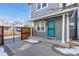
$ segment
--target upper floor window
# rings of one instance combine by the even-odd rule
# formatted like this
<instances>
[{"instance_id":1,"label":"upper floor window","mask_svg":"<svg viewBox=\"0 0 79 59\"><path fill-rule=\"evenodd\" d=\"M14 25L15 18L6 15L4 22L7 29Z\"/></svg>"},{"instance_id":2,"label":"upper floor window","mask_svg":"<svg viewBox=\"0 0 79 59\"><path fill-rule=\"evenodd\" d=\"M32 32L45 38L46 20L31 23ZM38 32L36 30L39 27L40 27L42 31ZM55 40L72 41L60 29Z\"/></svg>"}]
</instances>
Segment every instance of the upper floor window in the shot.
<instances>
[{"instance_id":1,"label":"upper floor window","mask_svg":"<svg viewBox=\"0 0 79 59\"><path fill-rule=\"evenodd\" d=\"M63 4L61 3L59 3L59 11L61 11L63 6Z\"/></svg>"},{"instance_id":2,"label":"upper floor window","mask_svg":"<svg viewBox=\"0 0 79 59\"><path fill-rule=\"evenodd\" d=\"M47 3L37 3L36 6L36 10L40 10L46 7L47 7Z\"/></svg>"},{"instance_id":3,"label":"upper floor window","mask_svg":"<svg viewBox=\"0 0 79 59\"><path fill-rule=\"evenodd\" d=\"M75 3L66 3L66 7L67 6L74 4Z\"/></svg>"},{"instance_id":4,"label":"upper floor window","mask_svg":"<svg viewBox=\"0 0 79 59\"><path fill-rule=\"evenodd\" d=\"M38 3L37 5L37 9L40 9L41 7L41 3Z\"/></svg>"},{"instance_id":5,"label":"upper floor window","mask_svg":"<svg viewBox=\"0 0 79 59\"><path fill-rule=\"evenodd\" d=\"M47 3L42 3L42 8L47 6Z\"/></svg>"}]
</instances>

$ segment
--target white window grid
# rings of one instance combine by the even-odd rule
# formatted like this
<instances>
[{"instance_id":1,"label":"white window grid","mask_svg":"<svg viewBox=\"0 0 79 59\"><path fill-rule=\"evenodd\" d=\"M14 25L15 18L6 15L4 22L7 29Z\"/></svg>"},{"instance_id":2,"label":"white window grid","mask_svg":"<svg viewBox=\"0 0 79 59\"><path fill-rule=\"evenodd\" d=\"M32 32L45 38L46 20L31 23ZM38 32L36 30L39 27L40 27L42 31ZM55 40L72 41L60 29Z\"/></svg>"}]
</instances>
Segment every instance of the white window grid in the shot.
<instances>
[{"instance_id":1,"label":"white window grid","mask_svg":"<svg viewBox=\"0 0 79 59\"><path fill-rule=\"evenodd\" d=\"M45 26L46 22L45 21L38 21L40 22L36 22L36 31L45 32L46 30L46 24ZM40 30L37 30L38 25L39 25L40 29ZM42 25L44 28L44 30L41 30L41 29ZM43 22L45 24L43 25L41 23ZM39 23L39 24L38 24L38 23Z\"/></svg>"},{"instance_id":2,"label":"white window grid","mask_svg":"<svg viewBox=\"0 0 79 59\"><path fill-rule=\"evenodd\" d=\"M42 7L43 2L42 4L41 2L41 7L42 8L38 9L37 8L38 3L36 3L36 11L39 11L43 9L48 7L48 3L47 2L45 7Z\"/></svg>"}]
</instances>

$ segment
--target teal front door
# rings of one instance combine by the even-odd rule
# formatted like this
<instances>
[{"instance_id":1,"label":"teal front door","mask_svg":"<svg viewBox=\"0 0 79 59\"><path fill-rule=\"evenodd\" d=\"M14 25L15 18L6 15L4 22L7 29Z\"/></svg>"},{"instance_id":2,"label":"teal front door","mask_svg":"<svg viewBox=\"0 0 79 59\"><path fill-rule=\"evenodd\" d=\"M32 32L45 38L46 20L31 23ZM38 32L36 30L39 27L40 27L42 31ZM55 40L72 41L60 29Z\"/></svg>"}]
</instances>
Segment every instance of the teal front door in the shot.
<instances>
[{"instance_id":1,"label":"teal front door","mask_svg":"<svg viewBox=\"0 0 79 59\"><path fill-rule=\"evenodd\" d=\"M55 22L52 18L52 20L48 21L48 36L50 37L54 37L55 35Z\"/></svg>"}]
</instances>

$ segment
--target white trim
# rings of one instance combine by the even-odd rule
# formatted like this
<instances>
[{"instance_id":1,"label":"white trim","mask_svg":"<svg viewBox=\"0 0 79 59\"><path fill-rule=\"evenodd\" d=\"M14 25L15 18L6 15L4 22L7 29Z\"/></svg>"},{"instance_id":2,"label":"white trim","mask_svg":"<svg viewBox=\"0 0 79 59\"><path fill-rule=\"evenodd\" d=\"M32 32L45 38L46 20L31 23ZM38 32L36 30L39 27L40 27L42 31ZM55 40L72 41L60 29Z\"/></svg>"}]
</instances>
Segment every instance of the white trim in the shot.
<instances>
[{"instance_id":1,"label":"white trim","mask_svg":"<svg viewBox=\"0 0 79 59\"><path fill-rule=\"evenodd\" d=\"M69 6L75 4L73 3L66 3L66 6Z\"/></svg>"},{"instance_id":2,"label":"white trim","mask_svg":"<svg viewBox=\"0 0 79 59\"><path fill-rule=\"evenodd\" d=\"M48 7L48 3L45 4L47 4L46 7L42 7L42 2L41 4L41 8L39 9L37 9L37 4L39 3L36 3L36 12L37 12Z\"/></svg>"},{"instance_id":3,"label":"white trim","mask_svg":"<svg viewBox=\"0 0 79 59\"><path fill-rule=\"evenodd\" d=\"M69 29L74 29L75 27L75 23L73 22L69 22ZM70 27L71 25L72 27L73 28Z\"/></svg>"},{"instance_id":4,"label":"white trim","mask_svg":"<svg viewBox=\"0 0 79 59\"><path fill-rule=\"evenodd\" d=\"M79 7L75 7L70 9L64 9L66 10L56 12L46 15L36 18L33 18L32 21L42 19L40 18L45 18L50 16L55 17L57 15L69 12L73 10L75 10Z\"/></svg>"},{"instance_id":5,"label":"white trim","mask_svg":"<svg viewBox=\"0 0 79 59\"><path fill-rule=\"evenodd\" d=\"M61 3L59 3L59 11L63 10L61 9L63 6L63 4Z\"/></svg>"},{"instance_id":6,"label":"white trim","mask_svg":"<svg viewBox=\"0 0 79 59\"><path fill-rule=\"evenodd\" d=\"M67 21L66 19L67 25L67 42L69 42L69 19L68 15L70 14L67 14Z\"/></svg>"},{"instance_id":7,"label":"white trim","mask_svg":"<svg viewBox=\"0 0 79 59\"><path fill-rule=\"evenodd\" d=\"M62 43L65 43L65 33L64 35L65 31L64 33L65 23L65 14L63 14L62 17Z\"/></svg>"},{"instance_id":8,"label":"white trim","mask_svg":"<svg viewBox=\"0 0 79 59\"><path fill-rule=\"evenodd\" d=\"M31 38L33 33L32 32L33 29L32 28L32 22L30 22L30 36ZM31 4L30 6L30 21L31 19Z\"/></svg>"},{"instance_id":9,"label":"white trim","mask_svg":"<svg viewBox=\"0 0 79 59\"><path fill-rule=\"evenodd\" d=\"M36 22L36 31L40 31L41 30L37 30L37 24L41 22Z\"/></svg>"},{"instance_id":10,"label":"white trim","mask_svg":"<svg viewBox=\"0 0 79 59\"><path fill-rule=\"evenodd\" d=\"M75 9L71 17L69 18L73 18L76 12L76 11Z\"/></svg>"}]
</instances>

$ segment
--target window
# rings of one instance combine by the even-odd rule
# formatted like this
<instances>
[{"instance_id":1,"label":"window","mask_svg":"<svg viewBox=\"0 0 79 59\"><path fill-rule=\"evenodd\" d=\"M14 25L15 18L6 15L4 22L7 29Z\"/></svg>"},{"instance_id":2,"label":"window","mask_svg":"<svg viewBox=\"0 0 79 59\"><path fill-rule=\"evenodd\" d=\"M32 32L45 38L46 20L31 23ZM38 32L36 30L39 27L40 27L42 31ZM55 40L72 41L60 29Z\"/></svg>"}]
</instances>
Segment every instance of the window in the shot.
<instances>
[{"instance_id":1,"label":"window","mask_svg":"<svg viewBox=\"0 0 79 59\"><path fill-rule=\"evenodd\" d=\"M47 6L47 3L42 3L42 8Z\"/></svg>"},{"instance_id":2,"label":"window","mask_svg":"<svg viewBox=\"0 0 79 59\"><path fill-rule=\"evenodd\" d=\"M40 30L40 23L37 23L37 30Z\"/></svg>"},{"instance_id":3,"label":"window","mask_svg":"<svg viewBox=\"0 0 79 59\"><path fill-rule=\"evenodd\" d=\"M67 6L74 4L75 3L66 3L66 7Z\"/></svg>"},{"instance_id":4,"label":"window","mask_svg":"<svg viewBox=\"0 0 79 59\"><path fill-rule=\"evenodd\" d=\"M36 6L36 11L39 10L43 9L43 8L47 7L47 3L37 3Z\"/></svg>"},{"instance_id":5,"label":"window","mask_svg":"<svg viewBox=\"0 0 79 59\"><path fill-rule=\"evenodd\" d=\"M40 9L41 7L41 3L38 3L37 5L37 9Z\"/></svg>"},{"instance_id":6,"label":"window","mask_svg":"<svg viewBox=\"0 0 79 59\"><path fill-rule=\"evenodd\" d=\"M41 30L44 31L44 22L41 22Z\"/></svg>"},{"instance_id":7,"label":"window","mask_svg":"<svg viewBox=\"0 0 79 59\"><path fill-rule=\"evenodd\" d=\"M70 29L74 29L75 25L74 26L74 22L70 22L69 27Z\"/></svg>"},{"instance_id":8,"label":"window","mask_svg":"<svg viewBox=\"0 0 79 59\"><path fill-rule=\"evenodd\" d=\"M63 6L63 4L61 3L59 3L59 11L61 11Z\"/></svg>"},{"instance_id":9,"label":"window","mask_svg":"<svg viewBox=\"0 0 79 59\"><path fill-rule=\"evenodd\" d=\"M40 30L40 27L37 27L37 30Z\"/></svg>"},{"instance_id":10,"label":"window","mask_svg":"<svg viewBox=\"0 0 79 59\"><path fill-rule=\"evenodd\" d=\"M41 22L37 22L36 25L36 31L45 31L45 22L43 21L39 21Z\"/></svg>"}]
</instances>

